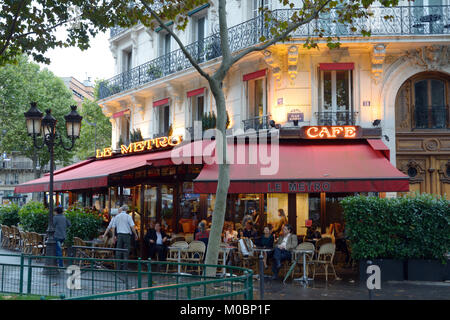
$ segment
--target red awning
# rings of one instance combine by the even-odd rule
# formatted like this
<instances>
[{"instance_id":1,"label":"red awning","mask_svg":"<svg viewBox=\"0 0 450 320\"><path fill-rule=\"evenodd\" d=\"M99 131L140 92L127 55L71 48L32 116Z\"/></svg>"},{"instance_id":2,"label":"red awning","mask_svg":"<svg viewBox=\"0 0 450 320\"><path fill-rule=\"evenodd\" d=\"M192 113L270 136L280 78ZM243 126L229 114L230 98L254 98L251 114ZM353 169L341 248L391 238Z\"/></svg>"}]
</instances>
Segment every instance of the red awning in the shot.
<instances>
[{"instance_id":1,"label":"red awning","mask_svg":"<svg viewBox=\"0 0 450 320\"><path fill-rule=\"evenodd\" d=\"M284 144L279 146L279 157L274 152L272 162L261 159L253 160L253 164L230 164L230 182L229 193L277 193L350 192L402 192L409 191L409 178L398 170L387 160L383 154L375 150L366 141L325 142L327 141L313 142L309 141L301 144ZM217 188L218 170L218 164L209 164L204 166L198 177L194 181L194 193L215 193ZM249 163L249 155L253 156L261 154L258 145L252 144L237 147L229 145L228 152L234 152L234 163L243 163L242 161L238 162L237 156L246 158L247 163Z\"/></svg>"},{"instance_id":2,"label":"red awning","mask_svg":"<svg viewBox=\"0 0 450 320\"><path fill-rule=\"evenodd\" d=\"M390 160L390 149L384 144L382 140L378 139L367 139L367 141L371 147L375 150L381 151L388 160Z\"/></svg>"},{"instance_id":3,"label":"red awning","mask_svg":"<svg viewBox=\"0 0 450 320\"><path fill-rule=\"evenodd\" d=\"M136 169L152 165L154 161L161 165L162 163L173 164L171 160L173 149L162 151L128 156L124 156L100 160L92 159L86 160L70 166L55 171L54 176L54 191L60 191L106 187L108 186L108 177L113 174ZM21 184L15 188L15 193L43 192L49 190L49 175L44 176L44 177ZM190 144L186 144L182 147L189 149ZM188 158L181 160L187 162ZM192 147L193 150L197 150L197 148Z\"/></svg>"},{"instance_id":4,"label":"red awning","mask_svg":"<svg viewBox=\"0 0 450 320\"><path fill-rule=\"evenodd\" d=\"M156 107L168 104L169 102L169 98L164 98L166 99L163 99L156 101L153 102L153 107Z\"/></svg>"},{"instance_id":5,"label":"red awning","mask_svg":"<svg viewBox=\"0 0 450 320\"><path fill-rule=\"evenodd\" d=\"M205 91L205 87L197 89L187 92L187 97L191 97L203 94Z\"/></svg>"},{"instance_id":6,"label":"red awning","mask_svg":"<svg viewBox=\"0 0 450 320\"><path fill-rule=\"evenodd\" d=\"M266 74L267 69L264 69L243 75L243 81L247 81L262 77L264 77Z\"/></svg>"},{"instance_id":7,"label":"red awning","mask_svg":"<svg viewBox=\"0 0 450 320\"><path fill-rule=\"evenodd\" d=\"M320 63L319 66L320 70L324 70L328 71L333 70L353 70L354 68L354 63Z\"/></svg>"},{"instance_id":8,"label":"red awning","mask_svg":"<svg viewBox=\"0 0 450 320\"><path fill-rule=\"evenodd\" d=\"M119 112L113 114L112 117L112 118L116 118L121 117L126 114L129 114L130 112L130 110L128 109L124 109L126 110L123 110Z\"/></svg>"}]
</instances>

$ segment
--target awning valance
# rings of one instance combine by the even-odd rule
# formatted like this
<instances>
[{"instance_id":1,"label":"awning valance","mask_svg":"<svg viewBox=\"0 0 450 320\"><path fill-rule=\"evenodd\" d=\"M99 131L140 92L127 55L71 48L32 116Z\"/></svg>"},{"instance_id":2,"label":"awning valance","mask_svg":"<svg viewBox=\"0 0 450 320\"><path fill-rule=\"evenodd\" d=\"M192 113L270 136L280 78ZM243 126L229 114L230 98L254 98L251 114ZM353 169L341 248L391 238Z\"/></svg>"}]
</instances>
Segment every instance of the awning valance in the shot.
<instances>
[{"instance_id":1,"label":"awning valance","mask_svg":"<svg viewBox=\"0 0 450 320\"><path fill-rule=\"evenodd\" d=\"M377 151L367 142L363 140L348 142L311 142L299 144L288 144L280 145L278 155L274 153L263 161L253 159L253 162L247 160L247 164L239 164L237 157L248 157L261 154L257 145L247 144L242 150L237 150L243 146L228 145L228 153L234 152L234 163L229 166L230 184L229 193L287 193L344 192L396 192L409 191L409 178L394 167L382 153ZM206 164L194 182L194 193L216 193L219 168L218 164Z\"/></svg>"}]
</instances>

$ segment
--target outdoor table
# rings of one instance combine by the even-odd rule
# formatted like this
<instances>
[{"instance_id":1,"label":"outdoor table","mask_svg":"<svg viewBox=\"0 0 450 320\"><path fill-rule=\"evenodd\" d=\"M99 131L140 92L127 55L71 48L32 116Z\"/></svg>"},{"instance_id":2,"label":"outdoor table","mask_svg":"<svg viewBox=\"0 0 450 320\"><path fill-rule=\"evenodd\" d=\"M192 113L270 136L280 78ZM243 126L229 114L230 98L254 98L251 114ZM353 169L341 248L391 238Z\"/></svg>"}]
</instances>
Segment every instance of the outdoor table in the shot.
<instances>
[{"instance_id":1,"label":"outdoor table","mask_svg":"<svg viewBox=\"0 0 450 320\"><path fill-rule=\"evenodd\" d=\"M254 246L253 251L258 252L260 252L259 257L261 259L263 259L263 253L266 252L267 252L267 253L272 251L275 249L271 248L259 247L255 247ZM265 273L263 272L262 272L263 274ZM265 274L264 277L266 277Z\"/></svg>"},{"instance_id":2,"label":"outdoor table","mask_svg":"<svg viewBox=\"0 0 450 320\"><path fill-rule=\"evenodd\" d=\"M226 274L226 264L227 258L230 252L236 249L237 248L232 246L226 245L228 246L221 246L218 250L223 252L223 266L222 271L220 274L223 276L227 275Z\"/></svg>"},{"instance_id":3,"label":"outdoor table","mask_svg":"<svg viewBox=\"0 0 450 320\"><path fill-rule=\"evenodd\" d=\"M441 15L437 14L430 14L422 17L420 19L421 22L425 22L430 24L430 33L434 33L433 30L433 23L437 21L441 20Z\"/></svg>"},{"instance_id":4,"label":"outdoor table","mask_svg":"<svg viewBox=\"0 0 450 320\"><path fill-rule=\"evenodd\" d=\"M177 256L178 262L178 271L177 273L181 275L182 274L186 275L190 275L191 274L183 273L181 271L181 251L186 251L187 249L187 248L176 246L169 246L168 249L177 251L178 252Z\"/></svg>"},{"instance_id":5,"label":"outdoor table","mask_svg":"<svg viewBox=\"0 0 450 320\"><path fill-rule=\"evenodd\" d=\"M91 256L86 255L83 251L79 251L87 258L93 258L95 250L103 251L128 252L128 249L116 248L101 247L91 246L72 246L72 248L76 249L91 250ZM98 266L103 267L103 265L99 262L94 263Z\"/></svg>"},{"instance_id":6,"label":"outdoor table","mask_svg":"<svg viewBox=\"0 0 450 320\"><path fill-rule=\"evenodd\" d=\"M306 255L309 254L314 254L314 250L306 249L299 249L297 250L293 250L293 252L297 257L288 272L284 280L285 281L286 279L290 274L293 270L295 266L298 262L299 258L298 259L298 254L302 254L303 258L303 276L300 278L296 278L292 280L297 281L303 282L302 283L305 288L306 287L308 283L309 280L314 280L310 278L308 278L308 269L306 261Z\"/></svg>"}]
</instances>

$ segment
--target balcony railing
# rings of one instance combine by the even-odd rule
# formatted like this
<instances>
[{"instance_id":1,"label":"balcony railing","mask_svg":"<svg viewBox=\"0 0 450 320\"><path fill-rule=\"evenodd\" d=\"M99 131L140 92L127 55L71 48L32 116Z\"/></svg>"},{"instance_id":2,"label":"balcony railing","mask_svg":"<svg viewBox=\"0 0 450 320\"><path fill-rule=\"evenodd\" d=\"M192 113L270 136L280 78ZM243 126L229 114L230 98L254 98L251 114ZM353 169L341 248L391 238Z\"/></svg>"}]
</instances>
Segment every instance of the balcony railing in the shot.
<instances>
[{"instance_id":1,"label":"balcony railing","mask_svg":"<svg viewBox=\"0 0 450 320\"><path fill-rule=\"evenodd\" d=\"M352 27L356 27L356 31L352 31L351 27L341 24L334 22L337 17L337 11L334 9L309 23L298 28L291 36L299 38L316 37L323 30L324 37L330 36L351 37L362 37L361 29L370 30L372 36L425 35L450 34L450 6L411 6L387 8L383 7L370 8L373 17L356 19ZM180 48L100 83L99 90L99 98L103 99L126 90L131 89L174 73L190 68L191 64ZM269 37L269 30L274 26L270 23L266 26L262 16L260 16L229 28L229 45L232 53L259 43L261 36ZM221 56L220 38L218 33L186 46L187 50L198 63L208 61ZM288 22L295 9L280 9L272 12L275 20ZM112 29L110 33L116 35L123 31L121 27ZM384 19L387 15L391 19Z\"/></svg>"},{"instance_id":2,"label":"balcony railing","mask_svg":"<svg viewBox=\"0 0 450 320\"><path fill-rule=\"evenodd\" d=\"M328 112L316 112L315 114L317 118L318 122L318 125L322 125L326 126L337 125L341 126L344 125L354 125L356 124L356 120L357 112L343 111L334 112L330 112L326 111Z\"/></svg>"},{"instance_id":3,"label":"balcony railing","mask_svg":"<svg viewBox=\"0 0 450 320\"><path fill-rule=\"evenodd\" d=\"M269 129L270 127L270 115L266 115L264 116L252 118L246 120L242 120L243 122L244 127L244 131L246 131L250 129L254 129L256 131L264 129Z\"/></svg>"}]
</instances>

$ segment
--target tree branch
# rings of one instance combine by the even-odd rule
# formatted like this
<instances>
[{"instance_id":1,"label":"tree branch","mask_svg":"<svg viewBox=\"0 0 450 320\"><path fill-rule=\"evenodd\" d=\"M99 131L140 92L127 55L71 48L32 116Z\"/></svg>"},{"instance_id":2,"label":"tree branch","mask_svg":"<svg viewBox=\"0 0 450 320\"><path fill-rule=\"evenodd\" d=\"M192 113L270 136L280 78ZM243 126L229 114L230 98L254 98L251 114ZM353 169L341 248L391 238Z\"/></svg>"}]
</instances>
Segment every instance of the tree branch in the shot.
<instances>
[{"instance_id":1,"label":"tree branch","mask_svg":"<svg viewBox=\"0 0 450 320\"><path fill-rule=\"evenodd\" d=\"M331 0L326 0L324 4L317 9L315 11L308 19L293 24L286 29L283 33L264 44L257 46L250 47L242 51L238 54L234 56L232 60L232 64L234 64L245 56L253 52L258 52L264 50L274 44L284 39L294 30L302 25L306 24L310 22L318 16L318 15L323 9Z\"/></svg>"},{"instance_id":2,"label":"tree branch","mask_svg":"<svg viewBox=\"0 0 450 320\"><path fill-rule=\"evenodd\" d=\"M22 0L19 5L19 7L13 19L13 21L8 31L8 35L6 40L0 51L0 55L2 55L7 48L11 40L14 33L14 31L19 20L20 14L23 8L23 6L27 0Z\"/></svg>"},{"instance_id":3,"label":"tree branch","mask_svg":"<svg viewBox=\"0 0 450 320\"><path fill-rule=\"evenodd\" d=\"M210 77L199 65L193 58L187 50L179 38L170 28L166 26L159 16L151 9L145 1L141 0L141 2L150 13L157 21L159 23L160 27L167 31L175 40L178 44L180 48L191 64L200 74L201 75L209 81L210 81Z\"/></svg>"}]
</instances>

